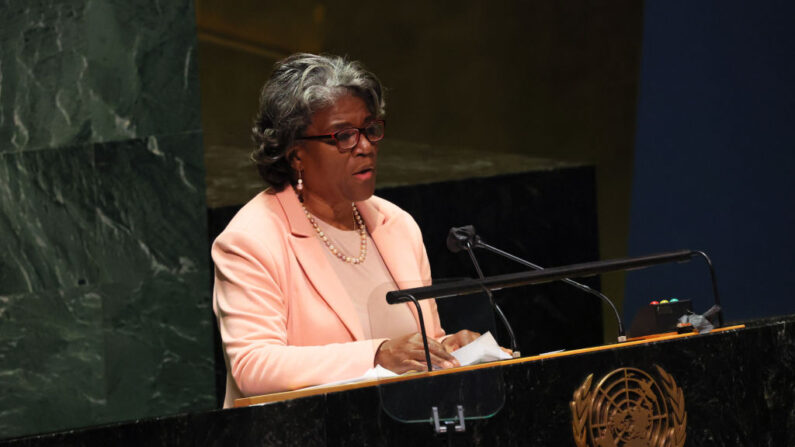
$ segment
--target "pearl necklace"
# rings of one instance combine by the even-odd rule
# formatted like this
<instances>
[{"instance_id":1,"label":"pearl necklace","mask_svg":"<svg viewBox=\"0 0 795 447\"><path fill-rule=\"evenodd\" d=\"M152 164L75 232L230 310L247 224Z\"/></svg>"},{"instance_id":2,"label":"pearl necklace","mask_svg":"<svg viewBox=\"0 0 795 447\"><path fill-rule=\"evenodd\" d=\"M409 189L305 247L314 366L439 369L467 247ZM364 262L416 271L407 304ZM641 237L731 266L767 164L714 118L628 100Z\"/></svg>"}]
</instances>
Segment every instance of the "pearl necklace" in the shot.
<instances>
[{"instance_id":1,"label":"pearl necklace","mask_svg":"<svg viewBox=\"0 0 795 447\"><path fill-rule=\"evenodd\" d=\"M307 218L314 228L318 236L328 249L339 259L344 262L352 264L360 264L364 262L367 252L366 245L367 235L366 228L356 206L352 203L355 227L358 227L361 242L359 256L355 258L348 256L343 253L336 247L332 243L326 234L322 231L314 218L302 203L301 205Z\"/></svg>"}]
</instances>

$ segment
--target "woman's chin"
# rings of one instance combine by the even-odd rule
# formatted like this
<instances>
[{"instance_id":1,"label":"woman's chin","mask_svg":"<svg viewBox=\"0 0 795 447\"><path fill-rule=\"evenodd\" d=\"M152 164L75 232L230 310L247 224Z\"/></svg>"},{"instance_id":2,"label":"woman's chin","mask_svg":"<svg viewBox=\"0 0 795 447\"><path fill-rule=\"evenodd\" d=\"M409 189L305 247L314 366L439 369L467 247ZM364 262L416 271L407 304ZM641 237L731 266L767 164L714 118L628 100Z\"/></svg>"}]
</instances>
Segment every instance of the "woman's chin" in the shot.
<instances>
[{"instance_id":1,"label":"woman's chin","mask_svg":"<svg viewBox=\"0 0 795 447\"><path fill-rule=\"evenodd\" d=\"M374 181L372 185L360 185L352 191L351 198L352 202L358 202L366 200L373 196L375 191Z\"/></svg>"},{"instance_id":2,"label":"woman's chin","mask_svg":"<svg viewBox=\"0 0 795 447\"><path fill-rule=\"evenodd\" d=\"M375 193L375 175L370 175L365 180L355 179L352 185L350 185L349 194L350 198L355 202L366 200L370 198Z\"/></svg>"}]
</instances>

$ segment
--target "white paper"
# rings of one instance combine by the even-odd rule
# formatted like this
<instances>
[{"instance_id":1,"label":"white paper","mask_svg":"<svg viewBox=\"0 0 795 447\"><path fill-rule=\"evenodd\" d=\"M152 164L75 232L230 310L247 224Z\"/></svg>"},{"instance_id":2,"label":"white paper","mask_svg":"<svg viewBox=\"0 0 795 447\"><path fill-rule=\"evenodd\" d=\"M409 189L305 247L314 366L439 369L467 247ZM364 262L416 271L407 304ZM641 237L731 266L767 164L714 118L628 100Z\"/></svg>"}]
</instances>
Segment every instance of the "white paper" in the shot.
<instances>
[{"instance_id":1,"label":"white paper","mask_svg":"<svg viewBox=\"0 0 795 447\"><path fill-rule=\"evenodd\" d=\"M399 375L379 365L368 370L361 376L354 378L341 380L305 388L303 389L313 389L333 386L353 383L386 378L398 376Z\"/></svg>"},{"instance_id":2,"label":"white paper","mask_svg":"<svg viewBox=\"0 0 795 447\"><path fill-rule=\"evenodd\" d=\"M490 332L486 332L475 340L463 347L451 353L459 362L463 366L499 360L512 359L511 355L502 350Z\"/></svg>"},{"instance_id":3,"label":"white paper","mask_svg":"<svg viewBox=\"0 0 795 447\"><path fill-rule=\"evenodd\" d=\"M502 350L490 332L486 332L471 343L451 353L459 362L463 366L493 361L498 360L511 359L512 357ZM379 365L368 370L361 376L354 378L341 380L324 384L308 387L303 389L313 389L380 379L398 376L399 375Z\"/></svg>"}]
</instances>

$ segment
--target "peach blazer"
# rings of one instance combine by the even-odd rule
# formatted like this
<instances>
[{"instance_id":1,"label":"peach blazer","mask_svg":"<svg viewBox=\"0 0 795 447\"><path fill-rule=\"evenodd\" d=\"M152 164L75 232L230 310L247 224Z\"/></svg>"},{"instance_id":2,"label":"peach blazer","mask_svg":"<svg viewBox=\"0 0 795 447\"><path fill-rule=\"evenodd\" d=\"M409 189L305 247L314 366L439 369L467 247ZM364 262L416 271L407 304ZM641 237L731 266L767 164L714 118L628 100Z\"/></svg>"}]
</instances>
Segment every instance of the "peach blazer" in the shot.
<instances>
[{"instance_id":1,"label":"peach blazer","mask_svg":"<svg viewBox=\"0 0 795 447\"><path fill-rule=\"evenodd\" d=\"M305 215L293 190L289 187L279 193L261 192L243 207L213 244L212 255L215 265L213 305L220 329L228 374L224 408L232 406L236 398L295 389L359 376L372 367L376 350L385 339L365 340L362 325L349 295L329 264L322 245ZM356 204L367 228L388 269L399 288L404 289L430 284L430 267L419 228L410 215L390 202L374 196ZM444 336L434 300L425 300L421 305L428 335L437 339ZM417 312L413 305L406 304L418 320Z\"/></svg>"}]
</instances>

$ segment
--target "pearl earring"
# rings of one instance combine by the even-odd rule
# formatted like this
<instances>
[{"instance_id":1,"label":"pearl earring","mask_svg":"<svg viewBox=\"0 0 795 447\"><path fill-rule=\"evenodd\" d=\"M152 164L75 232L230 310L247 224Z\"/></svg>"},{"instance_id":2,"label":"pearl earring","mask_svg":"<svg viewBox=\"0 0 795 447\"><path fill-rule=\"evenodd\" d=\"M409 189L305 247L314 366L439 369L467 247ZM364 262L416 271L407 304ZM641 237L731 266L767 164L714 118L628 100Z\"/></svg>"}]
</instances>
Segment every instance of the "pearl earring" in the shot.
<instances>
[{"instance_id":1,"label":"pearl earring","mask_svg":"<svg viewBox=\"0 0 795 447\"><path fill-rule=\"evenodd\" d=\"M298 177L296 188L297 193L299 201L303 203L303 189L304 189L302 177L302 172L300 169L298 172L299 179Z\"/></svg>"}]
</instances>

